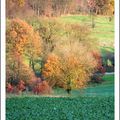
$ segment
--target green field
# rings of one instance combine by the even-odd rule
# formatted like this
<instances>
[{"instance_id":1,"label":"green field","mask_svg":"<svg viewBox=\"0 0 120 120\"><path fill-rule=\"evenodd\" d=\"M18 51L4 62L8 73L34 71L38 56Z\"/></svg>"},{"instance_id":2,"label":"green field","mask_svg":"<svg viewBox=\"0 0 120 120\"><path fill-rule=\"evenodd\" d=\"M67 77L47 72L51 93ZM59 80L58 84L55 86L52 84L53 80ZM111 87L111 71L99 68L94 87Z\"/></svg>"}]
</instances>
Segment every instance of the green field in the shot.
<instances>
[{"instance_id":1,"label":"green field","mask_svg":"<svg viewBox=\"0 0 120 120\"><path fill-rule=\"evenodd\" d=\"M114 101L113 97L79 97L71 98L73 97L63 98L59 98L41 97L43 98L35 97L25 97L23 98L13 98L7 99L7 109L6 107L7 113L6 115L7 119L5 120L108 120L114 120Z\"/></svg>"},{"instance_id":2,"label":"green field","mask_svg":"<svg viewBox=\"0 0 120 120\"><path fill-rule=\"evenodd\" d=\"M51 95L45 96L31 95L25 94L18 96L9 96L6 101L6 115L7 119L5 120L108 120L114 120L114 75L106 75L103 77L104 81L102 84L93 84L86 88L81 90L73 90L71 94L72 95L67 95L66 91L62 89L55 89L53 94Z\"/></svg>"}]
</instances>

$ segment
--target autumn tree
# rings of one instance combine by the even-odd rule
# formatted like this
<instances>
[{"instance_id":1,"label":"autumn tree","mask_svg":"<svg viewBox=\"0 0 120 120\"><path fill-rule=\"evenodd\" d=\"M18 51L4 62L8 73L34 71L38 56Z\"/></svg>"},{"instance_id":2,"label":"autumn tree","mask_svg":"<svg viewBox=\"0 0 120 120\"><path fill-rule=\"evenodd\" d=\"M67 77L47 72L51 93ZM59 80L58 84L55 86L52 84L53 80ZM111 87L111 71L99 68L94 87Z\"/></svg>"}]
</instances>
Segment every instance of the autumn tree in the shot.
<instances>
[{"instance_id":1,"label":"autumn tree","mask_svg":"<svg viewBox=\"0 0 120 120\"><path fill-rule=\"evenodd\" d=\"M59 58L57 55L53 54L49 54L46 60L46 63L44 65L42 75L43 73L44 78L48 81L49 85L53 87L54 86L59 82L60 78L60 73L61 75L60 70L60 66L61 68Z\"/></svg>"},{"instance_id":2,"label":"autumn tree","mask_svg":"<svg viewBox=\"0 0 120 120\"><path fill-rule=\"evenodd\" d=\"M34 77L34 73L33 72L34 70L32 65L30 64L29 66L26 62L25 64L25 59L26 59L25 55L27 55L27 59L30 61L34 62L35 57L40 53L40 42L39 35L36 33L34 31L32 27L33 26L28 25L26 22L19 19L11 19L13 20L9 20L7 25L6 42L6 55L7 61L6 59L7 73L7 79L10 80L14 81L18 83L21 80L28 81ZM36 43L37 41L37 45Z\"/></svg>"},{"instance_id":3,"label":"autumn tree","mask_svg":"<svg viewBox=\"0 0 120 120\"><path fill-rule=\"evenodd\" d=\"M49 54L54 51L54 50L59 43L61 36L61 31L62 31L61 29L63 25L56 20L56 19L41 18L39 19L40 18L36 19L28 20L28 21L34 28L39 34L41 36L42 50L42 55L41 53L42 58L40 62L39 63L41 64L41 68L43 67L44 63L45 60L48 55Z\"/></svg>"},{"instance_id":4,"label":"autumn tree","mask_svg":"<svg viewBox=\"0 0 120 120\"><path fill-rule=\"evenodd\" d=\"M29 4L31 6L34 11L34 12L37 16L44 15L46 14L46 12L49 12L50 13L51 12L50 10L51 10L51 2L49 0L46 0L44 1L44 0L34 0L34 1L33 0L29 0ZM48 7L48 8L47 7ZM49 9L50 8L50 9ZM48 11L49 10L49 11Z\"/></svg>"},{"instance_id":5,"label":"autumn tree","mask_svg":"<svg viewBox=\"0 0 120 120\"><path fill-rule=\"evenodd\" d=\"M61 55L63 59L62 63L63 69L63 76L65 77L62 77L67 79L65 80L68 84L70 82L72 86L72 88L80 88L85 86L90 79L90 77L93 73L95 69L96 71L96 66L97 62L96 61L92 56L91 52L85 47L80 43L76 42L70 44L65 46L65 49L64 47L62 51L61 49L62 54L63 55ZM66 52L63 51L66 50Z\"/></svg>"},{"instance_id":6,"label":"autumn tree","mask_svg":"<svg viewBox=\"0 0 120 120\"><path fill-rule=\"evenodd\" d=\"M102 82L102 78L106 71L106 69L104 65L103 64L102 57L99 51L95 50L97 51L93 51L92 54L95 59L97 62L96 70L93 75L91 79L92 82L101 83Z\"/></svg>"},{"instance_id":7,"label":"autumn tree","mask_svg":"<svg viewBox=\"0 0 120 120\"><path fill-rule=\"evenodd\" d=\"M7 54L6 67L6 81L10 83L15 86L18 85L19 81L21 81L21 80L25 82L25 84L29 84L29 81L33 79L35 76L33 70L27 65L26 65L20 57L13 53L14 54Z\"/></svg>"},{"instance_id":8,"label":"autumn tree","mask_svg":"<svg viewBox=\"0 0 120 120\"><path fill-rule=\"evenodd\" d=\"M87 83L90 79L90 78L96 69L96 61L93 57L91 53L87 51L87 49L83 47L83 46L78 43L76 44L74 44L63 46L62 49L57 49L56 53L58 57L54 57L55 55L48 58L44 67L43 73L45 78L51 86L55 86L56 85L64 88L67 90L71 88L71 89L76 88L81 88L87 85ZM84 55L85 54L87 55Z\"/></svg>"},{"instance_id":9,"label":"autumn tree","mask_svg":"<svg viewBox=\"0 0 120 120\"><path fill-rule=\"evenodd\" d=\"M16 18L17 17L22 18L25 17L23 18L30 16L32 16L34 14L32 9L29 4L29 0L6 0L6 14L7 18Z\"/></svg>"},{"instance_id":10,"label":"autumn tree","mask_svg":"<svg viewBox=\"0 0 120 120\"><path fill-rule=\"evenodd\" d=\"M30 0L29 3L32 8L38 16L42 16L41 15L49 17L54 16L59 16L63 14L73 13L75 10L76 4L74 0L44 0L46 1L40 0Z\"/></svg>"},{"instance_id":11,"label":"autumn tree","mask_svg":"<svg viewBox=\"0 0 120 120\"><path fill-rule=\"evenodd\" d=\"M94 0L88 0L87 3L88 3L88 7L90 11L91 18L92 24L92 28L96 27L95 26L95 19L94 18L96 6L96 1Z\"/></svg>"},{"instance_id":12,"label":"autumn tree","mask_svg":"<svg viewBox=\"0 0 120 120\"><path fill-rule=\"evenodd\" d=\"M50 87L46 81L42 81L38 83L34 86L33 90L34 94L50 94L52 91L51 87Z\"/></svg>"},{"instance_id":13,"label":"autumn tree","mask_svg":"<svg viewBox=\"0 0 120 120\"><path fill-rule=\"evenodd\" d=\"M59 16L63 14L65 14L74 13L76 5L75 1L73 0L53 0L52 3L53 8L52 6L53 10L54 17L55 16Z\"/></svg>"},{"instance_id":14,"label":"autumn tree","mask_svg":"<svg viewBox=\"0 0 120 120\"><path fill-rule=\"evenodd\" d=\"M39 37L39 33L38 32L34 32L32 29L31 34L29 40L26 46L25 45L24 53L27 58L29 61L29 66L33 69L34 73L36 70L35 66L39 61L41 58L40 59L41 53L41 38Z\"/></svg>"},{"instance_id":15,"label":"autumn tree","mask_svg":"<svg viewBox=\"0 0 120 120\"><path fill-rule=\"evenodd\" d=\"M114 14L114 0L109 0L108 4L106 5L107 11L106 9L107 15L109 15L109 21L112 21L112 17Z\"/></svg>"},{"instance_id":16,"label":"autumn tree","mask_svg":"<svg viewBox=\"0 0 120 120\"><path fill-rule=\"evenodd\" d=\"M49 83L53 83L52 86L56 86L55 85L62 87L66 89L81 88L85 86L87 86L86 85L90 79L90 78L94 72L95 70L96 72L97 62L95 58L94 58L92 54L92 50L93 48L95 49L89 42L92 40L88 37L89 32L84 28L80 26L75 26L72 25L70 30L70 27L66 28L66 33L68 37L67 39L60 41L59 45L56 46L56 49L53 50L54 54L54 56L52 54L52 59L48 57L44 66L43 71L44 74L43 74L46 80L49 80ZM80 33L80 27L84 32L77 34L78 28ZM72 32L68 31L71 30L72 28ZM89 44L89 48L88 50L88 46ZM55 55L57 57L54 57ZM86 36L86 40L85 38Z\"/></svg>"}]
</instances>

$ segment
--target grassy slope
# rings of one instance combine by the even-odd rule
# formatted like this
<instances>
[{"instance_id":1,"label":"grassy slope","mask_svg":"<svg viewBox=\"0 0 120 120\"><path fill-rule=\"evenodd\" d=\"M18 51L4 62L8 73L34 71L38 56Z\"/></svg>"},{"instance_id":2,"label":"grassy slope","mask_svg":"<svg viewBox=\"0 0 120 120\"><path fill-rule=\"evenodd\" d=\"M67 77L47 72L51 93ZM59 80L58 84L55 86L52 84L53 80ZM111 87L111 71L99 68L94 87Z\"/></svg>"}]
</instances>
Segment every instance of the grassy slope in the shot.
<instances>
[{"instance_id":1,"label":"grassy slope","mask_svg":"<svg viewBox=\"0 0 120 120\"><path fill-rule=\"evenodd\" d=\"M110 22L108 21L108 17L104 16L96 16L95 19L96 25L94 29L91 28L91 17L89 16L82 16L78 15L80 16L74 15L76 16L63 16L58 19L61 21L67 23L76 23L84 25L87 25L92 31L91 35L96 38L96 39L100 41L100 46L104 46L107 47L105 46L112 48L114 47L114 19Z\"/></svg>"}]
</instances>

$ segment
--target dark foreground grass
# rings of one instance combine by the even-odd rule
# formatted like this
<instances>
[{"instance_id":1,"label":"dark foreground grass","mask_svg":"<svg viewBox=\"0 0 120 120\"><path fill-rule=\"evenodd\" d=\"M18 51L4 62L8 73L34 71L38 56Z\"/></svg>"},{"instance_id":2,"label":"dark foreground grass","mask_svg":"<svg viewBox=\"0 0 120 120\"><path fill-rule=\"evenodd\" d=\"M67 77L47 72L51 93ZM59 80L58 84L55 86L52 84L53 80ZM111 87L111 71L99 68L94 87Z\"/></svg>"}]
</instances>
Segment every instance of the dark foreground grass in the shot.
<instances>
[{"instance_id":1,"label":"dark foreground grass","mask_svg":"<svg viewBox=\"0 0 120 120\"><path fill-rule=\"evenodd\" d=\"M15 97L13 98L7 98L6 103L6 120L114 120L114 98L112 97L61 97L57 98L53 97L25 97L17 98L19 97Z\"/></svg>"}]
</instances>

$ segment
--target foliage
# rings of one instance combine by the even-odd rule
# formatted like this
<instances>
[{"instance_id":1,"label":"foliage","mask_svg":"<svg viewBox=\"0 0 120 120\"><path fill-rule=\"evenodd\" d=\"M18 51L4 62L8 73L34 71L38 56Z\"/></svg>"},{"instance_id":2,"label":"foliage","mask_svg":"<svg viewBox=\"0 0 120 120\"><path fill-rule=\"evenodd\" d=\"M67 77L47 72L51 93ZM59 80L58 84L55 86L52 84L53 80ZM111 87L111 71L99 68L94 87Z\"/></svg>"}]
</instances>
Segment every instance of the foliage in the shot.
<instances>
[{"instance_id":1,"label":"foliage","mask_svg":"<svg viewBox=\"0 0 120 120\"><path fill-rule=\"evenodd\" d=\"M95 51L97 52L93 52L93 56L96 60L97 62L97 66L96 70L91 79L93 81L91 82L101 83L103 81L102 78L106 71L105 67L104 67L102 62L102 58L99 52Z\"/></svg>"},{"instance_id":2,"label":"foliage","mask_svg":"<svg viewBox=\"0 0 120 120\"><path fill-rule=\"evenodd\" d=\"M18 89L21 93L24 89L25 91L25 82L21 80L20 80L17 86Z\"/></svg>"},{"instance_id":3,"label":"foliage","mask_svg":"<svg viewBox=\"0 0 120 120\"><path fill-rule=\"evenodd\" d=\"M39 36L38 34L34 32L33 28L25 22L19 19L13 19L9 21L8 22L7 26L6 41L6 54L7 58L6 62L7 70L7 81L13 82L11 83L14 84L18 84L19 81L22 80L26 83L30 80L34 78L33 68L31 69L30 67L32 66L28 66L24 61L24 55L29 55L29 59L31 60L32 59L34 63L33 57L35 60L36 55L40 54L40 46L39 42L40 42ZM31 40L32 42L34 38L34 42L31 43Z\"/></svg>"},{"instance_id":4,"label":"foliage","mask_svg":"<svg viewBox=\"0 0 120 120\"><path fill-rule=\"evenodd\" d=\"M34 86L33 91L35 94L50 94L51 93L51 89L47 82L46 81L42 81L38 83Z\"/></svg>"},{"instance_id":5,"label":"foliage","mask_svg":"<svg viewBox=\"0 0 120 120\"><path fill-rule=\"evenodd\" d=\"M32 20L30 19L27 20L29 23L30 24L32 25L34 29L38 32L42 39L42 55L43 59L45 59L45 55L46 56L55 49L56 46L60 38L61 32L62 24L60 23L55 19L39 18L41 19L37 18L32 18Z\"/></svg>"},{"instance_id":6,"label":"foliage","mask_svg":"<svg viewBox=\"0 0 120 120\"><path fill-rule=\"evenodd\" d=\"M12 93L14 88L13 87L10 83L7 83L6 87L6 91L9 93Z\"/></svg>"},{"instance_id":7,"label":"foliage","mask_svg":"<svg viewBox=\"0 0 120 120\"><path fill-rule=\"evenodd\" d=\"M34 11L33 11L28 3L28 0L6 0L6 14L7 18L14 18L18 17L23 19L24 18L29 17L34 15Z\"/></svg>"},{"instance_id":8,"label":"foliage","mask_svg":"<svg viewBox=\"0 0 120 120\"><path fill-rule=\"evenodd\" d=\"M19 19L12 19L12 20L8 22L8 25L6 34L7 50L9 52L19 52L17 53L22 54L24 47L27 43L29 40L31 36L31 32L33 32L33 30L31 26L30 26L25 22Z\"/></svg>"},{"instance_id":9,"label":"foliage","mask_svg":"<svg viewBox=\"0 0 120 120\"><path fill-rule=\"evenodd\" d=\"M61 68L60 64L59 57L54 54L49 54L51 55L48 55L46 62L43 69L43 75L48 82L50 86L54 86L60 79L59 78L61 73L60 72L60 66Z\"/></svg>"},{"instance_id":10,"label":"foliage","mask_svg":"<svg viewBox=\"0 0 120 120\"><path fill-rule=\"evenodd\" d=\"M87 51L86 47L85 47L79 43L77 41L76 43L72 43L69 45L63 46L65 47L61 50L59 50L59 51L61 55L60 55L62 59L61 61L62 65L62 79L65 83L65 84L66 86L68 82L70 82L72 88L80 88L85 87L87 83L89 80L89 78L93 73L96 69L96 64L97 66L96 60L94 59L89 51ZM66 88L68 86L64 87ZM63 51L66 50L65 52ZM86 54L85 56L83 55Z\"/></svg>"},{"instance_id":11,"label":"foliage","mask_svg":"<svg viewBox=\"0 0 120 120\"><path fill-rule=\"evenodd\" d=\"M64 14L72 13L75 9L75 2L72 0L45 0L47 1L39 0L30 0L29 3L31 7L32 5L32 8L39 17L41 15L49 17L54 16L58 16Z\"/></svg>"},{"instance_id":12,"label":"foliage","mask_svg":"<svg viewBox=\"0 0 120 120\"><path fill-rule=\"evenodd\" d=\"M73 43L69 45L59 46L61 47L54 52L59 56L53 55L49 56L44 67L44 69L43 71L45 79L48 79L49 83L53 83L49 85L53 85L51 86L57 85L63 87L64 87L66 90L68 86L68 82L70 82L72 88L79 88L84 87L87 83L87 82L95 69L96 65L96 61L95 60L92 56L90 52L88 52L86 48L84 48L81 44L77 42L78 43ZM86 54L86 56L83 55ZM62 50L61 48L62 46Z\"/></svg>"},{"instance_id":13,"label":"foliage","mask_svg":"<svg viewBox=\"0 0 120 120\"><path fill-rule=\"evenodd\" d=\"M49 53L47 58L46 59L43 69L43 75L44 77L48 82L50 86L57 86L64 87L66 90L68 86L69 81L70 83L72 88L79 88L84 87L95 69L96 69L96 62L94 58L91 53L92 49L96 50L96 47L94 47L93 43L95 43L93 39L89 37L89 30L85 27L75 24L76 25L70 24L72 25L65 25L64 28L62 25L62 28L59 28L59 31L63 28L64 32L63 30L64 37L57 42L55 49ZM83 55L86 54L86 56ZM92 41L92 45L91 43ZM88 47L89 45L89 49Z\"/></svg>"},{"instance_id":14,"label":"foliage","mask_svg":"<svg viewBox=\"0 0 120 120\"><path fill-rule=\"evenodd\" d=\"M24 91L22 90L25 90L25 82L21 80L20 80L18 84L15 86L16 85L11 85L11 83L7 83L7 87L6 85L7 89L6 88L7 92L8 93L16 93L18 94Z\"/></svg>"},{"instance_id":15,"label":"foliage","mask_svg":"<svg viewBox=\"0 0 120 120\"><path fill-rule=\"evenodd\" d=\"M24 54L25 55L29 62L29 66L31 67L34 72L36 71L35 66L40 60L41 54L41 50L42 52L41 47L41 38L39 37L39 33L37 32L31 32L31 35L29 40L26 46L25 45Z\"/></svg>"},{"instance_id":16,"label":"foliage","mask_svg":"<svg viewBox=\"0 0 120 120\"><path fill-rule=\"evenodd\" d=\"M113 15L114 11L114 0L74 0L44 0L46 1L40 0L8 0L6 1L7 13L7 17L12 18L18 17L18 16L22 18L26 18L26 16L41 16L52 17L71 14L79 14L77 13L84 14L89 14L90 11L95 11L93 12L97 14L108 15Z\"/></svg>"},{"instance_id":17,"label":"foliage","mask_svg":"<svg viewBox=\"0 0 120 120\"><path fill-rule=\"evenodd\" d=\"M31 80L34 76L34 74L31 68L22 61L20 57L15 55L16 54L11 55L10 53L10 56L7 56L6 71L7 81L9 81L13 84L15 85L16 84L21 80L24 80L27 84L29 80Z\"/></svg>"}]
</instances>

